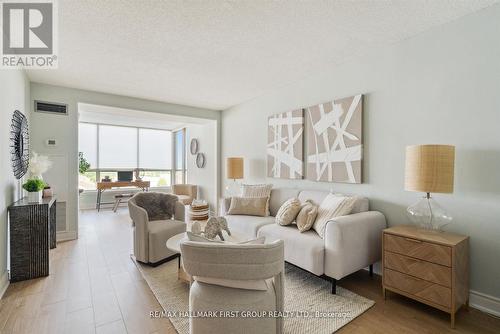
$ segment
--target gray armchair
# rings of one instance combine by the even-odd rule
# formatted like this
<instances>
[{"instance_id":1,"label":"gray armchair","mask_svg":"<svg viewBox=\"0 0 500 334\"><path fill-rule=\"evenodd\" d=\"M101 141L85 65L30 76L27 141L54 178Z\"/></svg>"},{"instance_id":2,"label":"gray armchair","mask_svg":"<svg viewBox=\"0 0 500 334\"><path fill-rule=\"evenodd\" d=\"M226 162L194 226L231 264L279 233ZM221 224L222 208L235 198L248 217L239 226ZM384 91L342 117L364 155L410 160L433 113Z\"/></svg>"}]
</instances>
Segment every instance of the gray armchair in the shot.
<instances>
[{"instance_id":1,"label":"gray armchair","mask_svg":"<svg viewBox=\"0 0 500 334\"><path fill-rule=\"evenodd\" d=\"M149 192L135 194L128 202L129 212L134 228L133 232L134 240L134 253L136 260L145 263L155 266L165 262L178 256L174 251L167 249L166 242L170 237L186 231L186 225L184 217L184 206L177 200L176 196L168 194ZM153 213L157 215L164 215L163 219L153 218ZM144 203L149 204L149 208Z\"/></svg>"},{"instance_id":2,"label":"gray armchair","mask_svg":"<svg viewBox=\"0 0 500 334\"><path fill-rule=\"evenodd\" d=\"M268 312L273 311L282 312L284 305L284 242L279 240L269 244L249 244L241 245L218 243L203 243L184 240L181 244L181 252L185 271L193 277L194 281L191 286L189 300L189 311L200 314L211 311L219 315L224 312ZM283 319L279 317L244 317L240 315L236 317L190 317L190 334L207 333L282 333L283 327ZM235 288L235 282L249 282L249 280L262 282L266 288L257 290L249 288ZM210 281L219 281L217 283L206 283Z\"/></svg>"}]
</instances>

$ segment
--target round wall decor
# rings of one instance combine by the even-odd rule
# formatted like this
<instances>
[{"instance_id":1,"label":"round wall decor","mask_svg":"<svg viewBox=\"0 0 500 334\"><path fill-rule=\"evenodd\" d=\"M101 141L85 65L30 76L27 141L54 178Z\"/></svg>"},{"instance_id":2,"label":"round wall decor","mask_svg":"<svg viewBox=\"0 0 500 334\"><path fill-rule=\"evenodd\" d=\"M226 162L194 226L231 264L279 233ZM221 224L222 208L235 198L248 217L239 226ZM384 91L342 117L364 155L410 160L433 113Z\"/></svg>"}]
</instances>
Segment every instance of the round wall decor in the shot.
<instances>
[{"instance_id":1,"label":"round wall decor","mask_svg":"<svg viewBox=\"0 0 500 334\"><path fill-rule=\"evenodd\" d=\"M27 173L29 162L29 132L27 119L24 114L17 110L15 110L11 122L11 133L10 138L11 158L14 175L17 179L21 178Z\"/></svg>"},{"instance_id":2,"label":"round wall decor","mask_svg":"<svg viewBox=\"0 0 500 334\"><path fill-rule=\"evenodd\" d=\"M199 147L198 140L195 138L193 138L190 143L190 151L192 155L194 155L198 153Z\"/></svg>"},{"instance_id":3,"label":"round wall decor","mask_svg":"<svg viewBox=\"0 0 500 334\"><path fill-rule=\"evenodd\" d=\"M204 168L206 163L205 155L202 153L198 153L196 156L196 166L199 168Z\"/></svg>"}]
</instances>

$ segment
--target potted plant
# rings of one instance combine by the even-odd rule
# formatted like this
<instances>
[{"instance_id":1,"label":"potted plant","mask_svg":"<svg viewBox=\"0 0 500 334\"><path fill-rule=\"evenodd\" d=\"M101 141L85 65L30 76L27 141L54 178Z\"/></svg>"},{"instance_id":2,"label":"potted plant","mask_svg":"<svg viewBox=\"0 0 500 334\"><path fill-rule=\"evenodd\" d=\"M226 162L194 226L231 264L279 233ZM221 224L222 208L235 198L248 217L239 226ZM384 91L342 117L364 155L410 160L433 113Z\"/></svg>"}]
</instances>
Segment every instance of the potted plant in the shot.
<instances>
[{"instance_id":1,"label":"potted plant","mask_svg":"<svg viewBox=\"0 0 500 334\"><path fill-rule=\"evenodd\" d=\"M28 192L28 202L33 203L37 203L41 201L42 197L42 192L46 184L43 180L35 178L31 178L33 179L29 179L23 184L22 188Z\"/></svg>"},{"instance_id":2,"label":"potted plant","mask_svg":"<svg viewBox=\"0 0 500 334\"><path fill-rule=\"evenodd\" d=\"M90 167L90 163L85 159L83 151L78 153L79 159L79 173L83 175L84 174L88 171Z\"/></svg>"}]
</instances>

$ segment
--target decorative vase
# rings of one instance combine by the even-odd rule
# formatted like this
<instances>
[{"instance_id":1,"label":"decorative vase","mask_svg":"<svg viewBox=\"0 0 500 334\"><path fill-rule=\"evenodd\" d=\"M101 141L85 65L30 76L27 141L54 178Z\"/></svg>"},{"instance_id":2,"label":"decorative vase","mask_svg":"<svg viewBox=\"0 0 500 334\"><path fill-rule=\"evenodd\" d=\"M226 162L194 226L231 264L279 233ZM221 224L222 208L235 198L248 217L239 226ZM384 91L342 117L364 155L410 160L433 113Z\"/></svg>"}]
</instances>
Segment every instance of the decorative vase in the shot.
<instances>
[{"instance_id":1,"label":"decorative vase","mask_svg":"<svg viewBox=\"0 0 500 334\"><path fill-rule=\"evenodd\" d=\"M51 188L49 187L44 189L42 194L42 198L46 198L51 197L53 196L53 192Z\"/></svg>"},{"instance_id":2,"label":"decorative vase","mask_svg":"<svg viewBox=\"0 0 500 334\"><path fill-rule=\"evenodd\" d=\"M39 192L28 192L28 202L31 203L39 203L42 199L42 191L37 191Z\"/></svg>"}]
</instances>

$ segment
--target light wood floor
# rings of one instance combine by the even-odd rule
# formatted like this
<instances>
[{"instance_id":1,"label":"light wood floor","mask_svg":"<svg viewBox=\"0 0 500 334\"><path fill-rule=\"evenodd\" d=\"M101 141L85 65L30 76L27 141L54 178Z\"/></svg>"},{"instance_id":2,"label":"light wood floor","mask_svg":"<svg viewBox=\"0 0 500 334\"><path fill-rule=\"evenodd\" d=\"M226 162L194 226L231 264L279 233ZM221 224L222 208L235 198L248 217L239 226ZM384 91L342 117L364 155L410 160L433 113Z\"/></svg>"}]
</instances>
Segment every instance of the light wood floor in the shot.
<instances>
[{"instance_id":1,"label":"light wood floor","mask_svg":"<svg viewBox=\"0 0 500 334\"><path fill-rule=\"evenodd\" d=\"M83 211L80 216L79 240L60 243L51 253L51 273L49 277L11 284L0 302L0 333L176 333L168 319L156 319L149 316L150 311L162 309L130 258L132 243L131 227L126 208L115 213L106 210L99 213L92 211ZM340 330L339 333L500 333L500 320L473 309L459 312L455 330L449 329L449 318L447 314L391 293L385 302L382 297L379 277L370 278L366 271L360 271L340 281L339 285L359 294L376 301L375 306Z\"/></svg>"},{"instance_id":2,"label":"light wood floor","mask_svg":"<svg viewBox=\"0 0 500 334\"><path fill-rule=\"evenodd\" d=\"M99 213L92 211L83 211L80 215L79 240L59 243L57 248L51 251L50 276L38 279L11 284L0 303L0 323L1 333L133 333L176 333L170 322L167 318L154 319L149 316L150 311L161 309L153 294L130 258L132 243L131 227L127 209L123 208L116 213L106 210Z\"/></svg>"}]
</instances>

